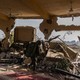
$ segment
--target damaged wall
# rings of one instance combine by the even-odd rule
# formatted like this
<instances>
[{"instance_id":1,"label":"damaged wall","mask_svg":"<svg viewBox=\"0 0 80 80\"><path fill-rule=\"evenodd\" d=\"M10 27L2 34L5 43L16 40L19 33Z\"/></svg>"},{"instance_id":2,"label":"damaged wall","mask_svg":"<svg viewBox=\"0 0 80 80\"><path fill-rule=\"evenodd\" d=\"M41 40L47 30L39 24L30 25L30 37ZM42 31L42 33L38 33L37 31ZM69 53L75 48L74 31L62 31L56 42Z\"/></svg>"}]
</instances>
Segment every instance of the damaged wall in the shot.
<instances>
[{"instance_id":1,"label":"damaged wall","mask_svg":"<svg viewBox=\"0 0 80 80\"><path fill-rule=\"evenodd\" d=\"M51 33L56 26L58 26L57 21L57 17L52 18L54 19L50 19L48 20L44 19L42 23L41 23L39 27L41 31L41 33L42 31L45 37L45 39L49 39L48 38L51 34Z\"/></svg>"},{"instance_id":2,"label":"damaged wall","mask_svg":"<svg viewBox=\"0 0 80 80\"><path fill-rule=\"evenodd\" d=\"M79 31L80 30L80 26L72 25L66 25L68 26L64 25L58 25L57 21L57 17L52 18L54 19L47 19L49 20L45 19L44 19L42 23L41 23L39 27L41 32L44 34L46 40L47 39L48 39L51 34L53 30L58 31L66 31L70 30L68 31L73 30L78 30Z\"/></svg>"},{"instance_id":3,"label":"damaged wall","mask_svg":"<svg viewBox=\"0 0 80 80\"><path fill-rule=\"evenodd\" d=\"M4 20L0 19L0 29L4 32L6 36L2 43L4 48L7 48L8 44L8 39L10 35L10 30L13 28L14 24L14 19Z\"/></svg>"}]
</instances>

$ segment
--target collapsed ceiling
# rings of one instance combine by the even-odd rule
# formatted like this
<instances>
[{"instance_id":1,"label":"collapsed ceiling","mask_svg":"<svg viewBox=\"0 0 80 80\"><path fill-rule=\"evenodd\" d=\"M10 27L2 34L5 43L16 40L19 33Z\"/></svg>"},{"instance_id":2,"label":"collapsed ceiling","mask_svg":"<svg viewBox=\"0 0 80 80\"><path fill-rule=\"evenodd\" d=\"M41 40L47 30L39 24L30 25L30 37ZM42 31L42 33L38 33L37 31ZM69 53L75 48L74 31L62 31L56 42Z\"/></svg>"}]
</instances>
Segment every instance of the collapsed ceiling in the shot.
<instances>
[{"instance_id":1,"label":"collapsed ceiling","mask_svg":"<svg viewBox=\"0 0 80 80\"><path fill-rule=\"evenodd\" d=\"M35 19L38 18L42 18L46 19L51 18L55 16L60 16L65 17L73 15L75 16L79 16L80 14L80 0L0 0L0 18L3 19L8 19L8 17L21 18L28 18L32 19L31 18Z\"/></svg>"},{"instance_id":2,"label":"collapsed ceiling","mask_svg":"<svg viewBox=\"0 0 80 80\"><path fill-rule=\"evenodd\" d=\"M24 19L44 19L42 23L41 23L39 27L41 31L42 31L45 36L45 38L48 38L52 31L53 29L54 31L54 29L58 31L59 30L80 30L80 26L74 27L76 26L71 25L73 26L67 26L69 27L64 26L60 25L62 26L57 25L57 19L55 18L60 17L70 17L70 15L73 19L74 16L80 16L80 0L0 0L0 29L2 29L6 35L6 38L4 42L4 47L5 45L7 46L8 39L9 37L9 33L12 28L14 25L15 19L21 19L19 18Z\"/></svg>"}]
</instances>

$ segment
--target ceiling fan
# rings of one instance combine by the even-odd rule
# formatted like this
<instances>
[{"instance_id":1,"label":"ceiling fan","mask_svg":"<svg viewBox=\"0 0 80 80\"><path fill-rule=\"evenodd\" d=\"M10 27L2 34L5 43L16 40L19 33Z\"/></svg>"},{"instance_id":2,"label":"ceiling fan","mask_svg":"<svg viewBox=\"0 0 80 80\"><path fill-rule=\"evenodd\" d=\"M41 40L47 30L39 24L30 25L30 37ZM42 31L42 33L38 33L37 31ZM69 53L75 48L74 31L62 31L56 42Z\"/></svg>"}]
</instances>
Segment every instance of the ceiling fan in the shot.
<instances>
[{"instance_id":1,"label":"ceiling fan","mask_svg":"<svg viewBox=\"0 0 80 80\"><path fill-rule=\"evenodd\" d=\"M80 11L79 13L80 9L80 8L73 9L73 0L70 0L70 5L69 14L72 18L72 22L74 20L74 16L80 16Z\"/></svg>"}]
</instances>

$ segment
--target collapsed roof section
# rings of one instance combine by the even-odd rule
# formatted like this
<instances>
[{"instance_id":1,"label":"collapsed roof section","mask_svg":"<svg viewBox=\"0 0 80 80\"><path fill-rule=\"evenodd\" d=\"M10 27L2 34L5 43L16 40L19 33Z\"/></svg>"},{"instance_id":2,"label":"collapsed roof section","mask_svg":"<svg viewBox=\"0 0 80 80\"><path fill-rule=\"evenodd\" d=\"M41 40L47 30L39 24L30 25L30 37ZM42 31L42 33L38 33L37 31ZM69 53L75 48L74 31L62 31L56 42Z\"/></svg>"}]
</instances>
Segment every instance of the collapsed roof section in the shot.
<instances>
[{"instance_id":1,"label":"collapsed roof section","mask_svg":"<svg viewBox=\"0 0 80 80\"><path fill-rule=\"evenodd\" d=\"M39 18L37 19L42 18L46 19L51 18L55 16L65 17L73 15L75 16L79 16L80 14L80 7L79 3L80 5L80 0L46 0L48 1L44 0L0 0L0 18L7 19L9 18L7 17L18 18L31 18L29 19L33 18L34 19Z\"/></svg>"},{"instance_id":2,"label":"collapsed roof section","mask_svg":"<svg viewBox=\"0 0 80 80\"><path fill-rule=\"evenodd\" d=\"M13 26L15 18L16 19L22 18L25 19L44 19L44 22L43 20L42 24L45 23L45 20L48 20L48 23L50 23L49 25L50 27L48 31L49 33L46 34L48 38L48 36L52 33L50 32L54 29L59 30L80 30L80 27L71 26L67 27L61 26L61 27L56 24L57 22L57 20L55 20L58 16L59 17L66 17L73 16L71 17L76 16L80 16L80 0L0 0L0 24L4 26L0 26L1 29L5 28L4 29L5 34L9 35L8 34L10 33L5 30L9 28L10 26L10 29L12 25ZM47 29L45 28L40 30L43 32L44 32L44 29L47 33ZM51 24L50 20L51 22L51 20L54 22L51 23L54 23L55 24ZM10 23L9 27L7 23L8 22ZM5 22L5 26L4 24ZM53 20L52 19L55 19Z\"/></svg>"}]
</instances>

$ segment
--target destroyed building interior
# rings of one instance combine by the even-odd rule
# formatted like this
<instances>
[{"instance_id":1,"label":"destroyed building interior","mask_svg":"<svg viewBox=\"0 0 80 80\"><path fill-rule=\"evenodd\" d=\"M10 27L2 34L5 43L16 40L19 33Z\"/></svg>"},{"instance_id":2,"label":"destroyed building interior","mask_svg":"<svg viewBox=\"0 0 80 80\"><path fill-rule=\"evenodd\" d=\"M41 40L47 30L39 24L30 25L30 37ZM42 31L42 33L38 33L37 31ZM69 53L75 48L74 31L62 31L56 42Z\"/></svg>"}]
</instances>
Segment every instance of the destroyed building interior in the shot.
<instances>
[{"instance_id":1,"label":"destroyed building interior","mask_svg":"<svg viewBox=\"0 0 80 80\"><path fill-rule=\"evenodd\" d=\"M70 17L74 22L74 18L79 17L80 15L80 0L0 0L0 30L2 30L4 32L5 36L0 42L0 80L80 80L80 46L73 45L69 45L65 43L66 42L59 37L61 36L60 34L55 36L53 35L54 37L49 38L52 33L53 30L55 30L55 32L64 31L75 31L75 30L79 31L80 29L80 25L78 26L72 24L70 25L59 25L57 21L59 17L60 18L68 18ZM41 32L44 36L44 39L41 39L37 38L37 29L32 26L23 26L25 25L19 26L15 26L16 23L14 22L18 19L22 19L25 20L35 19L37 20L42 19L42 21L39 25L38 27ZM78 37L78 38L80 42L80 34ZM56 41L57 38L60 41ZM33 23L36 24L38 23ZM13 28L13 32L12 30Z\"/></svg>"}]
</instances>

